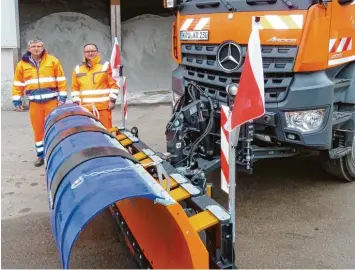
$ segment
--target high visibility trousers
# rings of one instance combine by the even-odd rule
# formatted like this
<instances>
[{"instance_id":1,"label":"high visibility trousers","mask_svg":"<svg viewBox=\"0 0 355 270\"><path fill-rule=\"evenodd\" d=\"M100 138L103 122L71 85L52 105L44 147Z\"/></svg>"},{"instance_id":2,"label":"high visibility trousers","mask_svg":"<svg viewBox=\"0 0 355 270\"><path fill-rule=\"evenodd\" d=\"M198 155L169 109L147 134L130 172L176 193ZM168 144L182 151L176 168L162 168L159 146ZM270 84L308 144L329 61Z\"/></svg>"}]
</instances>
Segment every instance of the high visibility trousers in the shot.
<instances>
[{"instance_id":1,"label":"high visibility trousers","mask_svg":"<svg viewBox=\"0 0 355 270\"><path fill-rule=\"evenodd\" d=\"M44 126L45 120L49 113L58 106L58 102L56 99L43 103L38 103L31 101L29 103L29 108L30 118L33 130L35 143L35 147L37 155L37 157L43 158L43 151L44 147L43 144L44 130Z\"/></svg>"},{"instance_id":2,"label":"high visibility trousers","mask_svg":"<svg viewBox=\"0 0 355 270\"><path fill-rule=\"evenodd\" d=\"M112 128L112 111L107 109L103 110L99 110L99 119L106 129L108 129Z\"/></svg>"}]
</instances>

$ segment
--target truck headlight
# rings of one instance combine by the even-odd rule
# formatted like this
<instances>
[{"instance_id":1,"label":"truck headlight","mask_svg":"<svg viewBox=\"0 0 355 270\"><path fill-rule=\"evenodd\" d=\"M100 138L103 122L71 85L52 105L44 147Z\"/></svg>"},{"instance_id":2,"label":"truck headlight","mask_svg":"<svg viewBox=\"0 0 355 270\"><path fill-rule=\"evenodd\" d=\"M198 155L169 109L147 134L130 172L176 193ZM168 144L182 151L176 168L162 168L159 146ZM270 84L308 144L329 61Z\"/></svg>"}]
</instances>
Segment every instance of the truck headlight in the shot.
<instances>
[{"instance_id":1,"label":"truck headlight","mask_svg":"<svg viewBox=\"0 0 355 270\"><path fill-rule=\"evenodd\" d=\"M315 109L317 110L295 111L289 112L285 112L286 120L287 127L301 130L303 132L308 132L316 130L321 127L322 124L324 119L325 113L325 109Z\"/></svg>"}]
</instances>

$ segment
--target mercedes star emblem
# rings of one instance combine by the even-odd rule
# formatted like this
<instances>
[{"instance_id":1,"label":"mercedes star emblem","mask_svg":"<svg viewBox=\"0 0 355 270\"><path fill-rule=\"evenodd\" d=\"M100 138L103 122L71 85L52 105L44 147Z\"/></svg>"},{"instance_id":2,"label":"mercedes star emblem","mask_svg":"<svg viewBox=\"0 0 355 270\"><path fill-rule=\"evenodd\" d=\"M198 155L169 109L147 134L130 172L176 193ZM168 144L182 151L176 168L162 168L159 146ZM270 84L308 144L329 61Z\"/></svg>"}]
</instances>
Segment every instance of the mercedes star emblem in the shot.
<instances>
[{"instance_id":1,"label":"mercedes star emblem","mask_svg":"<svg viewBox=\"0 0 355 270\"><path fill-rule=\"evenodd\" d=\"M217 61L219 65L225 72L230 73L235 71L238 70L242 63L242 51L240 46L233 42L229 41L224 43L219 47L217 54Z\"/></svg>"}]
</instances>

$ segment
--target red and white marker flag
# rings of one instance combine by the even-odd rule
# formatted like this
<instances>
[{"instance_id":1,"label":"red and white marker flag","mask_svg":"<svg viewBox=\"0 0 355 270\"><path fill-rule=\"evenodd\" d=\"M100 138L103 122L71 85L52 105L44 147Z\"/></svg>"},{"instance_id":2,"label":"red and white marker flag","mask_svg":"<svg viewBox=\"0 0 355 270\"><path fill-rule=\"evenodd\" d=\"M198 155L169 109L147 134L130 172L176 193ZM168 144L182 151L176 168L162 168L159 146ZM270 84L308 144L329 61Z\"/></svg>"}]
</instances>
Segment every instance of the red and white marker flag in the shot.
<instances>
[{"instance_id":1,"label":"red and white marker flag","mask_svg":"<svg viewBox=\"0 0 355 270\"><path fill-rule=\"evenodd\" d=\"M110 64L111 64L112 74L113 79L117 82L118 82L121 76L120 72L121 60L120 54L120 50L117 37L115 37L115 41L111 55Z\"/></svg>"},{"instance_id":2,"label":"red and white marker flag","mask_svg":"<svg viewBox=\"0 0 355 270\"><path fill-rule=\"evenodd\" d=\"M127 120L128 107L127 96L127 87L126 76L125 78L121 72L121 65L120 48L119 46L117 37L115 37L115 41L111 56L110 62L112 71L112 75L113 79L117 82L120 88L121 95L121 99L122 117L123 128L125 128L125 120Z\"/></svg>"},{"instance_id":3,"label":"red and white marker flag","mask_svg":"<svg viewBox=\"0 0 355 270\"><path fill-rule=\"evenodd\" d=\"M253 19L252 24L252 29L248 44L247 52L240 79L238 90L234 100L234 104L232 112L225 126L226 129L230 132L236 128L249 121L259 118L265 114L264 82L264 76L262 58L259 31L259 23Z\"/></svg>"},{"instance_id":4,"label":"red and white marker flag","mask_svg":"<svg viewBox=\"0 0 355 270\"><path fill-rule=\"evenodd\" d=\"M232 112L228 106L221 106L221 189L229 195L230 210L233 221L234 219L234 199L235 194L234 190L236 181L235 176L236 157L235 148L238 142L239 133L239 129L242 124L260 117L265 114L264 87L264 75L260 42L259 31L259 24L260 18L253 17L251 34L249 40L246 56L241 75L237 92L235 97Z\"/></svg>"}]
</instances>

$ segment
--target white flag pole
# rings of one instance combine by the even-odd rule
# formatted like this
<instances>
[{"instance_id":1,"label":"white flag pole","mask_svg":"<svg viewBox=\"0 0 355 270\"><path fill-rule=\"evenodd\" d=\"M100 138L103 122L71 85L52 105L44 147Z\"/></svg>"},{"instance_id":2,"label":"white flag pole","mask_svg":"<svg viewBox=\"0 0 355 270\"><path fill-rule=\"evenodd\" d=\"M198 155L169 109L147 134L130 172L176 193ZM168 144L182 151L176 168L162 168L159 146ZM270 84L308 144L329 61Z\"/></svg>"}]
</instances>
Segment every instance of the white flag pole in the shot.
<instances>
[{"instance_id":1,"label":"white flag pole","mask_svg":"<svg viewBox=\"0 0 355 270\"><path fill-rule=\"evenodd\" d=\"M233 130L229 134L229 192L228 196L229 202L228 211L230 215L230 221L232 225L232 246L235 251L236 235L236 186L237 176L236 163L237 147L239 138L240 130L240 126L239 126ZM234 257L232 257L232 262L235 266L236 262L234 261L237 259ZM232 110L230 106L229 117L231 117L231 112Z\"/></svg>"},{"instance_id":2,"label":"white flag pole","mask_svg":"<svg viewBox=\"0 0 355 270\"><path fill-rule=\"evenodd\" d=\"M234 105L234 101L236 97L238 90L238 85L230 85L226 87L226 91L229 97L229 108L227 124L229 133L229 144L228 149L229 153L229 157L228 161L229 165L229 180L228 201L229 205L228 206L228 211L230 215L230 221L232 225L232 246L235 251L236 235L236 188L237 174L236 165L237 157L236 159L237 153L237 148L240 132L240 125L230 131L232 124L232 113ZM236 264L235 260L236 258L231 259L234 266Z\"/></svg>"},{"instance_id":3,"label":"white flag pole","mask_svg":"<svg viewBox=\"0 0 355 270\"><path fill-rule=\"evenodd\" d=\"M122 64L121 66L120 64L120 75L119 84L121 96L121 110L122 124L122 128L125 129L126 127L125 115L124 108L125 104L124 99L124 93L123 89L124 85L123 68Z\"/></svg>"},{"instance_id":4,"label":"white flag pole","mask_svg":"<svg viewBox=\"0 0 355 270\"><path fill-rule=\"evenodd\" d=\"M236 167L236 154L238 142L240 131L240 127L236 127L233 131L229 133L229 172L229 209L230 217L233 227L233 247L235 243L235 233L236 225L235 227L236 219L236 180L237 182L236 175L237 174Z\"/></svg>"},{"instance_id":5,"label":"white flag pole","mask_svg":"<svg viewBox=\"0 0 355 270\"><path fill-rule=\"evenodd\" d=\"M123 65L121 63L118 67L118 71L116 66L113 72L113 77L117 84L120 90L121 94L121 108L122 124L121 129L125 129L126 125L124 114L124 104L125 106L124 99L124 94L122 90L124 85L123 69ZM114 57L118 57L117 56L118 53L119 55L120 51L116 51L116 55L114 55L112 52L111 57L111 64L114 65L113 62L115 61ZM120 47L118 41L117 36L115 36L114 41L114 47L117 42L119 48L117 49L120 50Z\"/></svg>"}]
</instances>

